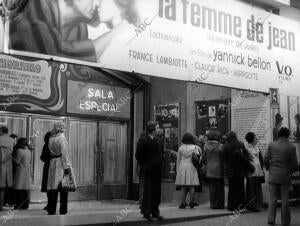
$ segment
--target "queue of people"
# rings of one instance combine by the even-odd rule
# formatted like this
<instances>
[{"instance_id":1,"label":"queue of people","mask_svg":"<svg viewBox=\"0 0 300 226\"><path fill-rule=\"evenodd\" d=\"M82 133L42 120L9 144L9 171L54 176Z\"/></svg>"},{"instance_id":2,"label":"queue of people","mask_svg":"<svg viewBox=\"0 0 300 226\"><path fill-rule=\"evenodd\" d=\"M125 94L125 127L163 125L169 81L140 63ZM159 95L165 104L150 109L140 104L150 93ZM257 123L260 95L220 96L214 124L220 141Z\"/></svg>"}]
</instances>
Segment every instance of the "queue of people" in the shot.
<instances>
[{"instance_id":1,"label":"queue of people","mask_svg":"<svg viewBox=\"0 0 300 226\"><path fill-rule=\"evenodd\" d=\"M263 206L262 184L266 182L264 170L269 171L269 194L268 225L275 225L277 199L281 198L282 203L281 220L283 225L289 225L291 221L291 215L288 201L289 191L289 187L291 183L290 175L297 169L297 163L296 148L288 140L290 133L289 129L282 127L278 127L275 132L277 137L275 141L269 144L268 149L264 156L258 146L258 140L256 134L252 132L248 132L245 136L245 143L239 141L235 132L229 132L225 137L221 137L220 133L216 131L210 131L203 137L199 140L193 135L189 133L184 134L182 138L182 145L179 147L177 155L176 178L175 182L176 186L181 188L181 199L179 208L184 209L188 206L193 209L195 205L194 195L195 190L205 178L209 188L209 200L211 209L225 209L225 180L228 180L228 192L227 209L231 211L237 211L245 208L250 211L257 212L261 210ZM146 219L151 220L159 215L158 207L160 202L161 186L161 172L163 157L162 151L155 136L155 131L158 126L156 122L148 122L146 135L140 137L137 148L136 157L141 169L141 174L144 178L144 190L142 199L141 212ZM281 124L282 118L278 115L276 121L277 124ZM190 198L187 204L187 197L188 192ZM200 164L195 164L196 160Z\"/></svg>"},{"instance_id":2,"label":"queue of people","mask_svg":"<svg viewBox=\"0 0 300 226\"><path fill-rule=\"evenodd\" d=\"M225 209L225 180L228 179L228 191L227 210L234 211L244 208L256 212L262 209L262 185L265 181L264 168L269 171L269 202L268 225L274 225L276 217L276 207L278 199L281 198L281 220L283 225L289 225L291 221L291 214L288 201L291 182L290 176L298 167L296 149L289 141L290 132L288 128L283 127L278 130L278 139L270 144L264 156L258 146L258 140L254 132L248 132L245 136L245 144L239 141L235 132L229 132L223 140L218 131L210 131L200 141L193 135L189 133L184 134L182 138L182 144L179 148L177 156L176 175L175 184L181 188L181 200L179 208L184 209L188 206L193 209L196 204L194 194L196 189L204 179L208 184L210 209ZM17 139L15 135L9 136L7 127L1 126L0 131L0 208L1 211L5 202L14 204L14 209L28 209L30 197L30 173L31 151L27 139L22 137ZM74 175L70 160L67 140L64 134L64 123L59 122L54 125L53 130L45 133L43 150L40 158L44 163L43 175L41 191L46 192L48 202L45 208L50 216L56 214L56 209L58 196L60 192L60 215L68 214L68 191L62 189L62 178L67 175ZM146 219L150 221L154 219L163 220L159 209L161 194L162 169L164 158L162 141L159 136L159 125L155 122L150 121L147 126L147 130L139 139L135 156L140 166L140 175L144 177L143 186L143 193L141 207L141 212ZM8 188L13 188L13 199L7 195ZM187 193L190 198L187 204Z\"/></svg>"},{"instance_id":3,"label":"queue of people","mask_svg":"<svg viewBox=\"0 0 300 226\"><path fill-rule=\"evenodd\" d=\"M27 139L22 137L17 139L15 143L16 135L10 136L8 134L8 129L5 125L0 128L0 160L1 158L0 167L0 212L4 205L14 205L14 209L28 209L29 205L30 176L30 171L31 153L29 145Z\"/></svg>"},{"instance_id":4,"label":"queue of people","mask_svg":"<svg viewBox=\"0 0 300 226\"><path fill-rule=\"evenodd\" d=\"M29 208L30 196L30 186L31 182L30 175L31 155L32 157L31 149L26 138L21 137L17 139L15 135L8 136L8 128L3 125L0 129L0 212L4 205L14 206L14 209L23 210ZM74 173L71 165L68 148L68 143L64 133L65 128L63 123L59 122L54 125L53 130L46 133L44 139L44 144L41 156L40 158L44 163L41 192L47 192L47 205L44 209L48 212L49 215L55 215L57 203L58 193L60 193L60 208L59 213L62 215L67 214L68 210L68 192L66 189L62 189L62 179L67 175L73 178L73 182L75 183Z\"/></svg>"}]
</instances>

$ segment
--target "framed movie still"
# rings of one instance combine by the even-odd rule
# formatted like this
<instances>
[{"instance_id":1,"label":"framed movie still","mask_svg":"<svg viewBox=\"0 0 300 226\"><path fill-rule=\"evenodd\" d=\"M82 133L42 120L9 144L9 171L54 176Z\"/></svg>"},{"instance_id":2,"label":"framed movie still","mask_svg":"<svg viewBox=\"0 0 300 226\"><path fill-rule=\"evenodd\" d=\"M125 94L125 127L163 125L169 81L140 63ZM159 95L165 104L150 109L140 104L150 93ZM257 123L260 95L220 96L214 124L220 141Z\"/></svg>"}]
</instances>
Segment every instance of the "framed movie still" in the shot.
<instances>
[{"instance_id":1,"label":"framed movie still","mask_svg":"<svg viewBox=\"0 0 300 226\"><path fill-rule=\"evenodd\" d=\"M172 181L175 180L176 172L176 167L177 153L180 141L180 128L179 130L180 122L180 103L173 103L175 104L159 105L154 106L154 120L158 122L160 127L160 133L158 136L159 141L161 146L164 150L164 156L163 175L163 179Z\"/></svg>"}]
</instances>

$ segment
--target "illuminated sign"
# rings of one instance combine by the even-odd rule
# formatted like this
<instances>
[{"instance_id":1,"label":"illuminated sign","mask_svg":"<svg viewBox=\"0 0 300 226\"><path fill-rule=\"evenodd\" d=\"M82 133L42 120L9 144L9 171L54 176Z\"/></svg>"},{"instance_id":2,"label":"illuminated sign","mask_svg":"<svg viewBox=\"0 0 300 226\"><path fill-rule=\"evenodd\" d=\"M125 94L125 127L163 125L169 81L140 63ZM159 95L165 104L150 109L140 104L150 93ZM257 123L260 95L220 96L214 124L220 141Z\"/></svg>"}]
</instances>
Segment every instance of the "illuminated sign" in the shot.
<instances>
[{"instance_id":1,"label":"illuminated sign","mask_svg":"<svg viewBox=\"0 0 300 226\"><path fill-rule=\"evenodd\" d=\"M67 109L68 113L84 114L91 115L105 116L114 118L130 118L130 105L131 93L129 89L125 88L105 85L99 84L85 83L73 81L68 81L68 98Z\"/></svg>"}]
</instances>

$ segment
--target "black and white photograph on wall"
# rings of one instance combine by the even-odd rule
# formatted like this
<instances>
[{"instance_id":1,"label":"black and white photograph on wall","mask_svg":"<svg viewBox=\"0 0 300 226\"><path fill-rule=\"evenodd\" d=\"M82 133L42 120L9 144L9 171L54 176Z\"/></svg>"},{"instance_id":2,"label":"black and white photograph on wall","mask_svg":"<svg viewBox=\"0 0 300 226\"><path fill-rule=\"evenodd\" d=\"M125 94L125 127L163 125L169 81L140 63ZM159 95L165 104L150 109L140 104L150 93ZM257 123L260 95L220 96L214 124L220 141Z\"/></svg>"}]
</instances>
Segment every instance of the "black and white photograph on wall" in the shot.
<instances>
[{"instance_id":1,"label":"black and white photograph on wall","mask_svg":"<svg viewBox=\"0 0 300 226\"><path fill-rule=\"evenodd\" d=\"M217 118L209 118L209 128L212 129L217 128L218 124L217 123Z\"/></svg>"},{"instance_id":2,"label":"black and white photograph on wall","mask_svg":"<svg viewBox=\"0 0 300 226\"><path fill-rule=\"evenodd\" d=\"M208 116L211 117L216 117L216 107L214 106L209 106L209 112Z\"/></svg>"},{"instance_id":3,"label":"black and white photograph on wall","mask_svg":"<svg viewBox=\"0 0 300 226\"><path fill-rule=\"evenodd\" d=\"M219 104L218 109L218 117L221 117L219 118L224 117L225 117L226 114L228 114L228 106L224 104Z\"/></svg>"},{"instance_id":4,"label":"black and white photograph on wall","mask_svg":"<svg viewBox=\"0 0 300 226\"><path fill-rule=\"evenodd\" d=\"M204 118L208 116L208 109L206 104L201 104L203 105L198 105L196 106L197 118L199 119Z\"/></svg>"}]
</instances>

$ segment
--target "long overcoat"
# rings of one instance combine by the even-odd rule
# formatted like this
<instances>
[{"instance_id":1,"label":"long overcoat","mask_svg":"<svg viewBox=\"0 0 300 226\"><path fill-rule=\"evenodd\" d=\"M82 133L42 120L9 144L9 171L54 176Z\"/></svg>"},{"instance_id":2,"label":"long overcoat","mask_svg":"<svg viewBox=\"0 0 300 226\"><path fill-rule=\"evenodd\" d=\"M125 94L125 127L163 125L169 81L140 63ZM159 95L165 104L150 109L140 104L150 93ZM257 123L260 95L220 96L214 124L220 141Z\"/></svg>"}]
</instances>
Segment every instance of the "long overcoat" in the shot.
<instances>
[{"instance_id":1,"label":"long overcoat","mask_svg":"<svg viewBox=\"0 0 300 226\"><path fill-rule=\"evenodd\" d=\"M23 148L19 148L16 152L17 152L15 161L17 166L16 169L13 186L14 189L19 190L29 190L30 188L30 170L31 154L30 150L27 148L21 149Z\"/></svg>"},{"instance_id":2,"label":"long overcoat","mask_svg":"<svg viewBox=\"0 0 300 226\"><path fill-rule=\"evenodd\" d=\"M13 150L14 140L7 135L4 135L0 136L0 188L11 187L12 187L13 182L12 167L12 158L11 160Z\"/></svg>"},{"instance_id":3,"label":"long overcoat","mask_svg":"<svg viewBox=\"0 0 300 226\"><path fill-rule=\"evenodd\" d=\"M64 134L63 133L59 133L51 136L49 140L49 146L51 157L48 176L47 190L57 190L62 179L64 174L64 170L70 168L73 174L73 168L72 170L69 154L68 143ZM59 157L56 156L61 156Z\"/></svg>"}]
</instances>

